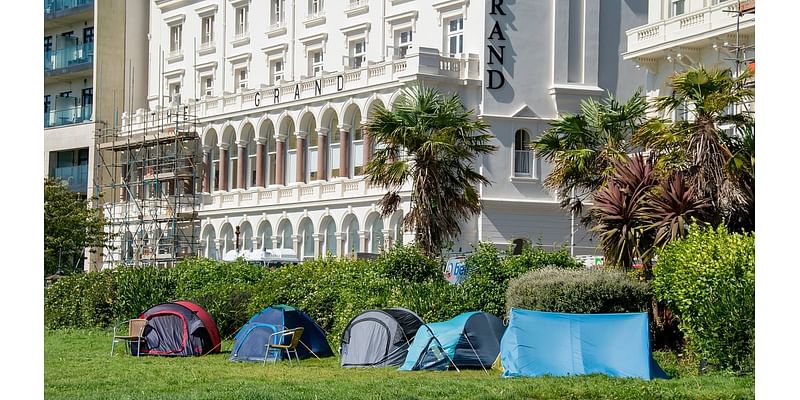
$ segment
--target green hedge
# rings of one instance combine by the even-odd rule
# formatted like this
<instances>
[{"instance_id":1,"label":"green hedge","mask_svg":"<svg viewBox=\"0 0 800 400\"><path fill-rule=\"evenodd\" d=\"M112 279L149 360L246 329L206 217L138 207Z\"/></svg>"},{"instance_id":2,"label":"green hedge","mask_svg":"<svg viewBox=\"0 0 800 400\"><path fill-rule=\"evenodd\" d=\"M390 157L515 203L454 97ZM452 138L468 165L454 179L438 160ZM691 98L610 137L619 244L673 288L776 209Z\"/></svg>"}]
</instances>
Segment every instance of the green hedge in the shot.
<instances>
[{"instance_id":1,"label":"green hedge","mask_svg":"<svg viewBox=\"0 0 800 400\"><path fill-rule=\"evenodd\" d=\"M688 349L692 354L720 368L738 371L754 368L755 320L755 239L753 235L729 233L725 227L701 229L698 225L692 225L686 238L672 243L660 252L654 271L653 290L656 297L667 304L679 319L681 329L686 337Z\"/></svg>"},{"instance_id":2,"label":"green hedge","mask_svg":"<svg viewBox=\"0 0 800 400\"><path fill-rule=\"evenodd\" d=\"M240 262L227 263L205 259L192 259L181 262L176 268L165 269L152 267L140 268L121 267L111 271L73 275L58 281L45 291L45 322L47 327L104 327L114 322L138 316L143 311L156 304L182 299L197 302L215 318L223 337L231 335L256 312L270 305L283 303L298 307L315 319L329 334L332 345L337 343L339 336L352 317L369 308L402 307L411 309L427 321L446 320L464 311L483 310L502 317L505 312L505 294L509 280L523 272L552 264L573 267L577 265L565 252L548 253L540 249L526 248L521 256L511 256L486 244L480 244L466 262L471 275L461 286L447 284L438 261L427 259L417 248L397 246L373 261L330 258L308 261L275 269L269 269Z\"/></svg>"},{"instance_id":3,"label":"green hedge","mask_svg":"<svg viewBox=\"0 0 800 400\"><path fill-rule=\"evenodd\" d=\"M631 280L623 272L598 270L573 270L546 268L526 273L510 282L507 294L507 308L520 308L545 311L575 313L598 313L641 312L646 311L651 299L648 284Z\"/></svg>"}]
</instances>

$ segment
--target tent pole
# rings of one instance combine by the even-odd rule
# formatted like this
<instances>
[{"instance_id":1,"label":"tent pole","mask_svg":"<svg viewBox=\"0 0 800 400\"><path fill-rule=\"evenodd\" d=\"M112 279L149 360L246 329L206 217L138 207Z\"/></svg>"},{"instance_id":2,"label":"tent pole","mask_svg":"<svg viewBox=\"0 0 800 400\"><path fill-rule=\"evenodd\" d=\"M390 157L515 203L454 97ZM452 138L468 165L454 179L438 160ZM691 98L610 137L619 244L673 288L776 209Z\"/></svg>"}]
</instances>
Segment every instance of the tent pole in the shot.
<instances>
[{"instance_id":1,"label":"tent pole","mask_svg":"<svg viewBox=\"0 0 800 400\"><path fill-rule=\"evenodd\" d=\"M479 355L472 344L468 337L468 334L464 333L462 333L464 337L465 337L473 352L476 356L480 364L484 371L487 375L489 374L487 369L485 367Z\"/></svg>"},{"instance_id":2,"label":"tent pole","mask_svg":"<svg viewBox=\"0 0 800 400\"><path fill-rule=\"evenodd\" d=\"M432 337L438 344L444 355L445 355L456 370L458 372L460 372L460 370L449 355L447 354L438 338L432 331L427 324L423 324L430 333ZM423 352L427 352L428 349L427 346ZM419 360L419 358L417 362L421 361Z\"/></svg>"}]
</instances>

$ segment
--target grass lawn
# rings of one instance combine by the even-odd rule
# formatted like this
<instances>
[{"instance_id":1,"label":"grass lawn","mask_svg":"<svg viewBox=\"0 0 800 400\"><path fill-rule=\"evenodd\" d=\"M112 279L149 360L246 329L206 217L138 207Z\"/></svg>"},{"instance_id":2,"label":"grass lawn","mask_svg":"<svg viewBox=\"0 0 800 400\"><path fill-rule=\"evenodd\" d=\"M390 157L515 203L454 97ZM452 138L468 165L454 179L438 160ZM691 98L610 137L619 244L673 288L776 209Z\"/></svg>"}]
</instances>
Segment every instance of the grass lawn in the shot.
<instances>
[{"instance_id":1,"label":"grass lawn","mask_svg":"<svg viewBox=\"0 0 800 400\"><path fill-rule=\"evenodd\" d=\"M290 399L611 399L741 399L754 398L754 376L736 377L718 374L694 376L694 366L681 366L667 354L655 354L656 359L673 379L649 381L592 376L560 378L502 378L498 371L435 372L400 372L393 368L371 369L341 369L336 358L303 360L300 366L291 367L282 363L264 366L259 363L237 363L226 361L232 342L224 341L222 354L192 358L131 357L120 352L113 357L109 356L111 332L98 330L54 330L45 332L45 397L49 399Z\"/></svg>"}]
</instances>

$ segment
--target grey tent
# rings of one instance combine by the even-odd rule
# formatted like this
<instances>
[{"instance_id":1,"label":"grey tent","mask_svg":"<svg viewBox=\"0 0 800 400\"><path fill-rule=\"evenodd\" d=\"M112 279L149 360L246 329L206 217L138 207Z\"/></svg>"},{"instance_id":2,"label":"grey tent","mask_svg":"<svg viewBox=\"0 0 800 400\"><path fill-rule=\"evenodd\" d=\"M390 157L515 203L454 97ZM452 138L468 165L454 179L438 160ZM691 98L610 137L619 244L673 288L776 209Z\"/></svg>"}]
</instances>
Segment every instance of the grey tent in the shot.
<instances>
[{"instance_id":1,"label":"grey tent","mask_svg":"<svg viewBox=\"0 0 800 400\"><path fill-rule=\"evenodd\" d=\"M365 311L352 319L342 334L340 350L342 367L372 367L395 366L401 365L406 357L410 344L423 322L414 312L401 308Z\"/></svg>"}]
</instances>

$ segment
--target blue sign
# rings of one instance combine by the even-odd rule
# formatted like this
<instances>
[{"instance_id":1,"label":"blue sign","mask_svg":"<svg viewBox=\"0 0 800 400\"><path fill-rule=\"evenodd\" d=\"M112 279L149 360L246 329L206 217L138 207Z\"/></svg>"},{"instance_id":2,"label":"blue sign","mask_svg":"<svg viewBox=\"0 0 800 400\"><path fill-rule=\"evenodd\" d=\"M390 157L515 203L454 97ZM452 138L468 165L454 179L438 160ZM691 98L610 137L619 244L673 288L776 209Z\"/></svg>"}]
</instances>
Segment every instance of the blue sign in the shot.
<instances>
[{"instance_id":1,"label":"blue sign","mask_svg":"<svg viewBox=\"0 0 800 400\"><path fill-rule=\"evenodd\" d=\"M446 265L444 269L444 275L447 280L452 284L458 284L464 281L467 277L465 262L466 258L461 256L457 257L452 257L448 260Z\"/></svg>"}]
</instances>

